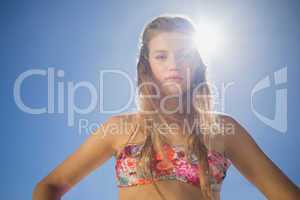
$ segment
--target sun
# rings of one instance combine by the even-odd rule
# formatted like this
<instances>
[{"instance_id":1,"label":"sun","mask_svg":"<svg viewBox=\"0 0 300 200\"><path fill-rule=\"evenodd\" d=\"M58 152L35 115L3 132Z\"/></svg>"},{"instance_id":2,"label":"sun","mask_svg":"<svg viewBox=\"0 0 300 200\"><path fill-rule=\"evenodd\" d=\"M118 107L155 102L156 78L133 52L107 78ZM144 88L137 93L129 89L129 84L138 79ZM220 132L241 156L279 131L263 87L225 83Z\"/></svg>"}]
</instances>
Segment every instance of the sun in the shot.
<instances>
[{"instance_id":1,"label":"sun","mask_svg":"<svg viewBox=\"0 0 300 200\"><path fill-rule=\"evenodd\" d=\"M205 61L209 62L216 56L222 52L224 40L224 31L222 31L221 27L218 23L206 21L201 20L203 21L198 22L197 25L197 32L194 39L196 43L196 45L201 55Z\"/></svg>"}]
</instances>

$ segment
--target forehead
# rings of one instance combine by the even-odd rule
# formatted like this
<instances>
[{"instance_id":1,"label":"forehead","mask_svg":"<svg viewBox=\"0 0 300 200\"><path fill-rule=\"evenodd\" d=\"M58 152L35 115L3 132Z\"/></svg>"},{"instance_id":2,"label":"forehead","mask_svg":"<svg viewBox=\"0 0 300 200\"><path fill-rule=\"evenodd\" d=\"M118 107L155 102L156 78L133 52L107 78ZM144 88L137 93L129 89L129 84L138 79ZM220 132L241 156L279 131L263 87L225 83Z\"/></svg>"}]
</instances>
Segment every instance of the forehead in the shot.
<instances>
[{"instance_id":1,"label":"forehead","mask_svg":"<svg viewBox=\"0 0 300 200\"><path fill-rule=\"evenodd\" d=\"M193 38L187 34L175 32L161 32L163 33L159 33L150 40L149 45L149 49L150 53L153 53L154 51L165 50L173 50L185 48L191 48L193 45Z\"/></svg>"}]
</instances>

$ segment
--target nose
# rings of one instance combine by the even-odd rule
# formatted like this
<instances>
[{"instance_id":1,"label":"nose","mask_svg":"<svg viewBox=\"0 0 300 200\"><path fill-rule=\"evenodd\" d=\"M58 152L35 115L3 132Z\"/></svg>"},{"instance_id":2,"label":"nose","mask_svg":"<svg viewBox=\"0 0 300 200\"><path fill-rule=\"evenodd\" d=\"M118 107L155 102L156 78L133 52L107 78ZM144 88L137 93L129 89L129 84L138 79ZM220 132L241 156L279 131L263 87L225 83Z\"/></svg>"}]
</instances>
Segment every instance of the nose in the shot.
<instances>
[{"instance_id":1,"label":"nose","mask_svg":"<svg viewBox=\"0 0 300 200\"><path fill-rule=\"evenodd\" d=\"M168 66L168 70L179 70L179 64L181 63L177 61L179 60L173 55L174 56L170 56L169 65Z\"/></svg>"}]
</instances>

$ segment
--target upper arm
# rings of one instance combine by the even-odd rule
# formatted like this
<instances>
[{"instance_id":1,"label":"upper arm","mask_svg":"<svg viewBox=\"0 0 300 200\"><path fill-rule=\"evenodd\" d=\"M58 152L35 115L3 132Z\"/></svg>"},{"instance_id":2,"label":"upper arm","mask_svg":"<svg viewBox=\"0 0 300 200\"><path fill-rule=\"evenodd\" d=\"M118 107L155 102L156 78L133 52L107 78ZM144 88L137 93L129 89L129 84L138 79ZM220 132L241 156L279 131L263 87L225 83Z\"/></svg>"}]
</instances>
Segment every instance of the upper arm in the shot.
<instances>
[{"instance_id":1,"label":"upper arm","mask_svg":"<svg viewBox=\"0 0 300 200\"><path fill-rule=\"evenodd\" d=\"M115 132L120 130L116 129L116 125L118 126L120 120L119 117L111 117L104 123L100 126L92 133L88 137L79 147L77 150L70 155L52 171L39 183L45 183L53 187L57 188L58 192L62 195L89 173L98 167L110 158L115 152L115 145L116 141Z\"/></svg>"},{"instance_id":2,"label":"upper arm","mask_svg":"<svg viewBox=\"0 0 300 200\"><path fill-rule=\"evenodd\" d=\"M293 183L289 179L267 156L260 148L242 125L231 117L229 116L225 116L225 123L229 123L234 129L233 134L226 135L225 140L225 150L228 157L239 171L244 176L252 183L269 199L275 200L278 199L287 199L294 200L299 199L300 195L299 188Z\"/></svg>"}]
</instances>

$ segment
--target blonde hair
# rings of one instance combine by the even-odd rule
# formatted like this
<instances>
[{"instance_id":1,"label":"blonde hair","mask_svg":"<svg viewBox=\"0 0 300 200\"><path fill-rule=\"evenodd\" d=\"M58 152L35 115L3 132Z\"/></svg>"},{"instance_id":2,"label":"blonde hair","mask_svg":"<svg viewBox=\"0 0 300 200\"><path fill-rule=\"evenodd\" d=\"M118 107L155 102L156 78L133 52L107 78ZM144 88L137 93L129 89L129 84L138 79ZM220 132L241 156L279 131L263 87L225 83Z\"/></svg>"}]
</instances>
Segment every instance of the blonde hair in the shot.
<instances>
[{"instance_id":1,"label":"blonde hair","mask_svg":"<svg viewBox=\"0 0 300 200\"><path fill-rule=\"evenodd\" d=\"M165 118L158 113L152 114L142 112L148 110L154 110L158 105L158 101L151 99L143 99L143 96L154 94L155 92L154 88L149 84L142 85L143 83L154 82L153 76L148 59L149 50L148 47L149 41L156 35L162 32L178 32L186 34L189 36L193 37L196 32L196 28L191 19L186 16L180 15L171 15L162 15L154 18L145 26L140 38L139 54L137 64L137 70L139 93L138 92L139 102L139 116L137 123L139 127L137 132L145 134L146 139L142 149L139 155L139 159L138 168L140 172L144 177L153 179L150 163L153 158L153 153L157 151L162 152L163 158L166 162L166 156L162 148L163 142L168 143L164 134L160 134L159 130L155 129L152 123L161 123L166 122ZM198 50L195 57L196 61L196 70L192 78L191 89L186 91L194 105L186 116L188 122L194 124L196 123L196 128L192 130L188 136L186 146L185 144L186 155L195 154L198 159L198 164L200 168L199 173L200 187L202 192L212 193L208 176L204 173L207 172L210 174L207 156L211 147L210 142L214 134L210 129L202 128L202 125L209 127L217 122L217 116L212 114L213 98L211 98L211 89L207 81L207 66L203 63ZM197 99L193 98L193 92L196 92ZM156 185L154 181L157 190L161 195L164 198ZM201 84L201 87L196 90L196 86ZM191 163L191 158L187 156L189 162ZM187 101L186 101L186 103L192 103Z\"/></svg>"}]
</instances>

